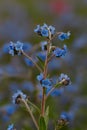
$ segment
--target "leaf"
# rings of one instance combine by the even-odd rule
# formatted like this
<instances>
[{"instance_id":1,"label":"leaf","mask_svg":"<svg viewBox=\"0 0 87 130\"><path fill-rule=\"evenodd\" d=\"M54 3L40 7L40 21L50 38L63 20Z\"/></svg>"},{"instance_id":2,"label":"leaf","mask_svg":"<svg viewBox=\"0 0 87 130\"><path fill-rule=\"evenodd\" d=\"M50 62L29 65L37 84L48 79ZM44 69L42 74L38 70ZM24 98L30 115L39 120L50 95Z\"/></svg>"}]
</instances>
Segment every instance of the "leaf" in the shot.
<instances>
[{"instance_id":1,"label":"leaf","mask_svg":"<svg viewBox=\"0 0 87 130\"><path fill-rule=\"evenodd\" d=\"M46 127L46 125L44 117L41 116L40 118L39 125L39 130L47 130Z\"/></svg>"},{"instance_id":2,"label":"leaf","mask_svg":"<svg viewBox=\"0 0 87 130\"><path fill-rule=\"evenodd\" d=\"M41 67L44 68L44 62L38 55L37 58L39 61Z\"/></svg>"},{"instance_id":3,"label":"leaf","mask_svg":"<svg viewBox=\"0 0 87 130\"><path fill-rule=\"evenodd\" d=\"M59 84L58 82L56 85L55 83L55 88L57 88L61 86L60 82Z\"/></svg>"},{"instance_id":4,"label":"leaf","mask_svg":"<svg viewBox=\"0 0 87 130\"><path fill-rule=\"evenodd\" d=\"M35 109L40 113L40 109L34 104L28 100L28 103Z\"/></svg>"},{"instance_id":5,"label":"leaf","mask_svg":"<svg viewBox=\"0 0 87 130\"><path fill-rule=\"evenodd\" d=\"M45 113L45 119L46 127L48 125L49 117L49 106L47 106Z\"/></svg>"}]
</instances>

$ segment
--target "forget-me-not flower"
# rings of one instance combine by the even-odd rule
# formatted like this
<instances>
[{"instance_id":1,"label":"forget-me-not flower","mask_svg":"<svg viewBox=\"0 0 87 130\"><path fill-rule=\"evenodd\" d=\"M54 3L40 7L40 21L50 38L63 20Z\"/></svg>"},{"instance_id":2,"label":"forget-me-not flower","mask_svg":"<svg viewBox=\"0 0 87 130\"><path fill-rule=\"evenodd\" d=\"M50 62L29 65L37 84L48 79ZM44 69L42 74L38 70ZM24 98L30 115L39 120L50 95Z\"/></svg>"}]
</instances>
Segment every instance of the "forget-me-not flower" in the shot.
<instances>
[{"instance_id":1,"label":"forget-me-not flower","mask_svg":"<svg viewBox=\"0 0 87 130\"><path fill-rule=\"evenodd\" d=\"M64 39L69 39L69 38L71 34L70 32L64 33L65 32L61 32L58 36L58 39L62 41L66 40Z\"/></svg>"},{"instance_id":2,"label":"forget-me-not flower","mask_svg":"<svg viewBox=\"0 0 87 130\"><path fill-rule=\"evenodd\" d=\"M62 73L59 78L59 82L60 82L64 85L66 86L70 84L71 84L70 77L69 79L68 75Z\"/></svg>"},{"instance_id":3,"label":"forget-me-not flower","mask_svg":"<svg viewBox=\"0 0 87 130\"><path fill-rule=\"evenodd\" d=\"M23 47L23 43L22 43L18 41L16 43L12 42L10 42L9 49L9 54L13 55L11 56L17 55L21 55L22 53Z\"/></svg>"},{"instance_id":4,"label":"forget-me-not flower","mask_svg":"<svg viewBox=\"0 0 87 130\"><path fill-rule=\"evenodd\" d=\"M34 29L34 32L41 36L45 37L49 37L49 32L51 36L53 36L55 32L55 28L52 26L48 26L47 24L43 24L43 26L37 25L36 29Z\"/></svg>"},{"instance_id":5,"label":"forget-me-not flower","mask_svg":"<svg viewBox=\"0 0 87 130\"><path fill-rule=\"evenodd\" d=\"M57 47L53 52L56 57L60 57L65 56L65 55L67 51L67 46L65 44L64 47L62 49Z\"/></svg>"},{"instance_id":6,"label":"forget-me-not flower","mask_svg":"<svg viewBox=\"0 0 87 130\"><path fill-rule=\"evenodd\" d=\"M50 88L52 85L52 83L50 79L48 78L44 79L44 77L42 73L41 74L37 76L37 80L40 81L41 86L46 88Z\"/></svg>"},{"instance_id":7,"label":"forget-me-not flower","mask_svg":"<svg viewBox=\"0 0 87 130\"><path fill-rule=\"evenodd\" d=\"M19 90L15 93L14 94L12 97L14 105L15 104L19 104L20 103L20 99L22 99L26 100L27 96L25 94L24 95L22 91Z\"/></svg>"}]
</instances>

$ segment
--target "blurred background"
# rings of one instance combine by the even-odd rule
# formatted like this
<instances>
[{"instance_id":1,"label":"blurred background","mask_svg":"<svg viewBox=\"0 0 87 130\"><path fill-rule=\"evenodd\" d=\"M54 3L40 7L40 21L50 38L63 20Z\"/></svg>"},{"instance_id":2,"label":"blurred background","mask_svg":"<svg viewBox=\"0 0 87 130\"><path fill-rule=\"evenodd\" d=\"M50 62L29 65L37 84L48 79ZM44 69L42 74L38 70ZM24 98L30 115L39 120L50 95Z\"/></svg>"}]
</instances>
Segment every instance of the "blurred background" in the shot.
<instances>
[{"instance_id":1,"label":"blurred background","mask_svg":"<svg viewBox=\"0 0 87 130\"><path fill-rule=\"evenodd\" d=\"M54 45L61 46L67 43L68 49L68 53L64 58L60 59L53 60L49 65L49 73L54 80L60 73L64 73L68 74L71 78L72 84L63 89L60 89L56 92L50 96L47 102L47 106L49 103L50 109L50 113L49 130L53 130L56 122L59 118L62 112L67 112L71 119L71 121L68 127L64 128L64 130L87 130L87 72L87 28L86 30L87 24L87 0L74 0L76 1L70 0L0 0L0 130L6 130L8 125L11 123L14 123L17 130L34 130L35 128L30 117L28 115L26 111L23 107L14 106L12 103L12 96L14 92L18 89L20 89L29 96L30 100L39 106L40 106L40 100L41 92L38 87L38 83L36 79L38 72L30 61L24 58L24 56L16 56L12 57L12 56L8 54L8 46L10 41L16 42L18 40L24 43L24 48L26 52L34 57L35 55L39 55L44 58L44 56L41 52L40 46L40 42L46 40L43 38L38 36L34 33L34 29L37 24L43 25L44 22L49 25L53 25L57 31L63 31L65 32L70 31L71 35L70 39L63 42L61 42L56 39L54 41ZM33 110L37 119L38 113Z\"/></svg>"}]
</instances>

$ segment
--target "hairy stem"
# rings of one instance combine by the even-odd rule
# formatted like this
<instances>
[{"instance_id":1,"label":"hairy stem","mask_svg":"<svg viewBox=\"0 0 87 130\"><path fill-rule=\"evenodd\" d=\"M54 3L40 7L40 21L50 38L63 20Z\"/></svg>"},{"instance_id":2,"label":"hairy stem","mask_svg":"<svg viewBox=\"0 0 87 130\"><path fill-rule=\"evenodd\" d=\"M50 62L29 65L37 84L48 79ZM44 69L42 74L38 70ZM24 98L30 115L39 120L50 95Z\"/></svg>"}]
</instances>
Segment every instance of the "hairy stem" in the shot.
<instances>
[{"instance_id":1,"label":"hairy stem","mask_svg":"<svg viewBox=\"0 0 87 130\"><path fill-rule=\"evenodd\" d=\"M48 55L50 47L50 43L51 45L50 41L50 39L48 42L47 51L45 63L44 68L44 80L47 76L47 72L48 66ZM41 111L41 115L44 116L45 109L46 97L45 91L45 87L43 87L43 88L42 92L43 90L42 95L42 103L41 101L42 105L41 103L42 106Z\"/></svg>"},{"instance_id":2,"label":"hairy stem","mask_svg":"<svg viewBox=\"0 0 87 130\"><path fill-rule=\"evenodd\" d=\"M33 61L35 60L31 59L33 58L28 55L23 51L22 50L22 54L26 57L33 62L33 63L41 73L42 71L42 70L36 62Z\"/></svg>"},{"instance_id":3,"label":"hairy stem","mask_svg":"<svg viewBox=\"0 0 87 130\"><path fill-rule=\"evenodd\" d=\"M64 79L61 81L53 87L52 87L48 93L45 98L47 99L49 96L54 90L56 88L59 86L60 87L62 87L62 83L66 80Z\"/></svg>"},{"instance_id":4,"label":"hairy stem","mask_svg":"<svg viewBox=\"0 0 87 130\"><path fill-rule=\"evenodd\" d=\"M24 99L21 99L21 100L25 105L25 106L31 117L37 129L38 130L39 130L39 128L35 118L33 115L33 114L30 108L27 103Z\"/></svg>"},{"instance_id":5,"label":"hairy stem","mask_svg":"<svg viewBox=\"0 0 87 130\"><path fill-rule=\"evenodd\" d=\"M52 87L52 88L48 93L46 96L46 100L48 98L50 94L54 91L55 87L56 86Z\"/></svg>"}]
</instances>

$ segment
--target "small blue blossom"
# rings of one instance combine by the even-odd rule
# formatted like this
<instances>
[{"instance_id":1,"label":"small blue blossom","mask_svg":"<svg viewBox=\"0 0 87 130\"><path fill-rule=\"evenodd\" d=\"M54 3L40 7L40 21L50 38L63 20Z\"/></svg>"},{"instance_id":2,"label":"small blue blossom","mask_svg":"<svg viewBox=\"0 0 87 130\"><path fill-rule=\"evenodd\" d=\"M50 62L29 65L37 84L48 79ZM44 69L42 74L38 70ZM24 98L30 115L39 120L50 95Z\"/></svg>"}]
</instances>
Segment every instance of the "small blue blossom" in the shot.
<instances>
[{"instance_id":1,"label":"small blue blossom","mask_svg":"<svg viewBox=\"0 0 87 130\"><path fill-rule=\"evenodd\" d=\"M52 82L47 78L45 80L44 78L41 82L41 86L46 88L50 88L52 86Z\"/></svg>"},{"instance_id":2,"label":"small blue blossom","mask_svg":"<svg viewBox=\"0 0 87 130\"><path fill-rule=\"evenodd\" d=\"M66 33L62 32L58 35L58 39L62 41L66 40L64 39L69 39L69 36L72 34L69 32Z\"/></svg>"},{"instance_id":3,"label":"small blue blossom","mask_svg":"<svg viewBox=\"0 0 87 130\"><path fill-rule=\"evenodd\" d=\"M15 43L15 50L18 51L22 51L23 47L23 43L22 43L18 41Z\"/></svg>"},{"instance_id":4,"label":"small blue blossom","mask_svg":"<svg viewBox=\"0 0 87 130\"><path fill-rule=\"evenodd\" d=\"M22 99L26 100L27 96L25 94L24 95L22 91L19 90L12 96L13 100L14 105L15 104L19 104L20 103L20 99Z\"/></svg>"},{"instance_id":5,"label":"small blue blossom","mask_svg":"<svg viewBox=\"0 0 87 130\"><path fill-rule=\"evenodd\" d=\"M44 80L42 79L44 78L42 72L41 74L37 76L37 80L40 81Z\"/></svg>"},{"instance_id":6,"label":"small blue blossom","mask_svg":"<svg viewBox=\"0 0 87 130\"><path fill-rule=\"evenodd\" d=\"M56 34L55 33L55 27L51 26L49 26L49 29L52 35Z\"/></svg>"},{"instance_id":7,"label":"small blue blossom","mask_svg":"<svg viewBox=\"0 0 87 130\"><path fill-rule=\"evenodd\" d=\"M48 27L45 23L42 27L41 25L41 35L45 37L48 37L49 35Z\"/></svg>"},{"instance_id":8,"label":"small blue blossom","mask_svg":"<svg viewBox=\"0 0 87 130\"><path fill-rule=\"evenodd\" d=\"M70 77L69 79L68 75L62 73L59 78L59 82L63 82L61 83L66 86L67 85L71 84Z\"/></svg>"},{"instance_id":9,"label":"small blue blossom","mask_svg":"<svg viewBox=\"0 0 87 130\"><path fill-rule=\"evenodd\" d=\"M41 41L41 45L42 51L48 50L47 49L47 41L43 41L42 43Z\"/></svg>"},{"instance_id":10,"label":"small blue blossom","mask_svg":"<svg viewBox=\"0 0 87 130\"><path fill-rule=\"evenodd\" d=\"M8 126L7 130L14 130L14 125L12 124Z\"/></svg>"},{"instance_id":11,"label":"small blue blossom","mask_svg":"<svg viewBox=\"0 0 87 130\"><path fill-rule=\"evenodd\" d=\"M52 81L51 83L50 79L46 78L45 80L42 73L41 74L37 76L37 80L40 81L41 86L44 87L48 88L52 86Z\"/></svg>"},{"instance_id":12,"label":"small blue blossom","mask_svg":"<svg viewBox=\"0 0 87 130\"><path fill-rule=\"evenodd\" d=\"M65 55L67 51L67 46L65 44L64 46L61 50L61 48L56 48L53 52L56 57L58 57L65 56Z\"/></svg>"},{"instance_id":13,"label":"small blue blossom","mask_svg":"<svg viewBox=\"0 0 87 130\"><path fill-rule=\"evenodd\" d=\"M41 35L41 29L40 25L36 25L38 26L34 29L34 32L38 34L39 35Z\"/></svg>"},{"instance_id":14,"label":"small blue blossom","mask_svg":"<svg viewBox=\"0 0 87 130\"><path fill-rule=\"evenodd\" d=\"M71 119L71 115L70 114L66 112L62 112L60 116L60 119L65 120L63 121L69 122Z\"/></svg>"},{"instance_id":15,"label":"small blue blossom","mask_svg":"<svg viewBox=\"0 0 87 130\"><path fill-rule=\"evenodd\" d=\"M49 37L49 30L52 37L53 36L55 32L55 28L53 26L49 26L46 24L42 25L44 26L37 25L37 28L33 30L35 31L34 32L38 34L39 35L43 36L44 37Z\"/></svg>"},{"instance_id":16,"label":"small blue blossom","mask_svg":"<svg viewBox=\"0 0 87 130\"><path fill-rule=\"evenodd\" d=\"M21 55L22 53L23 47L23 43L22 43L18 41L16 43L10 42L9 49L9 54L13 55L11 56L17 55Z\"/></svg>"}]
</instances>

